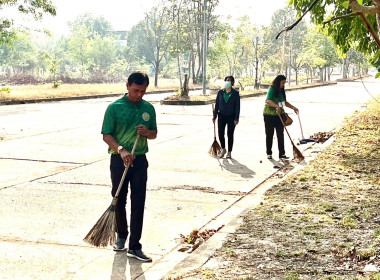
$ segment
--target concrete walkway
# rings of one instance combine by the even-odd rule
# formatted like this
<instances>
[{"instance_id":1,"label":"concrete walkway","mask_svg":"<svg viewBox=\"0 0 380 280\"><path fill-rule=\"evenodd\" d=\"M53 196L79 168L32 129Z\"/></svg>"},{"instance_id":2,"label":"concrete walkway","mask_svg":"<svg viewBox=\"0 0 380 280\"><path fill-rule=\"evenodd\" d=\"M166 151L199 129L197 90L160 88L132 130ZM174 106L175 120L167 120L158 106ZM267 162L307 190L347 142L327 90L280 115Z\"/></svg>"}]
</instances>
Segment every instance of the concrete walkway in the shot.
<instances>
[{"instance_id":1,"label":"concrete walkway","mask_svg":"<svg viewBox=\"0 0 380 280\"><path fill-rule=\"evenodd\" d=\"M231 160L211 158L207 153L213 141L213 128L211 120L211 105L193 106L167 106L155 104L158 118L158 139L150 141L148 190L142 243L144 252L153 257L153 263L142 263L133 259L128 259L125 252L116 253L110 248L94 248L81 240L111 203L109 169L109 159L106 151L107 147L101 140L100 129L105 107L116 98L36 104L0 106L0 113L0 279L160 279L180 268L185 270L194 266L212 253L223 241L225 235L233 231L239 220L239 215L246 209L258 203L265 190L284 175L282 170L273 169L273 163L265 159L265 148L262 112L265 95L243 100L241 119L235 133L235 144ZM288 100L300 109L305 137L317 132L332 130L339 126L344 117L359 109L371 99L360 82L346 82L338 85L288 92ZM192 254L178 252L180 234L187 235L194 229L215 229L225 226ZM301 136L297 117L293 114L294 124L288 129L295 141ZM377 95L380 81L370 78L365 80L367 89ZM298 146L309 160L321 147ZM291 155L292 148L287 138L286 143L287 154ZM275 158L277 150L274 146Z\"/></svg>"}]
</instances>

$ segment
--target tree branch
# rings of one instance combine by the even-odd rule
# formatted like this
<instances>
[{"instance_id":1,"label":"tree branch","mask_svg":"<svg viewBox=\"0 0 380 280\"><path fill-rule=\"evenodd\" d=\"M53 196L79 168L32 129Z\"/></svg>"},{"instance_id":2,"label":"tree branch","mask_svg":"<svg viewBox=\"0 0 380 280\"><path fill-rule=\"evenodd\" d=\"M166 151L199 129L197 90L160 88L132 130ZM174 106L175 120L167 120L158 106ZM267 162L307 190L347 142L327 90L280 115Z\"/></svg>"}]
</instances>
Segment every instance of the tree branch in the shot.
<instances>
[{"instance_id":1,"label":"tree branch","mask_svg":"<svg viewBox=\"0 0 380 280\"><path fill-rule=\"evenodd\" d=\"M380 6L378 5L380 1L377 0L375 3L375 6L364 6L359 4L357 0L349 0L349 6L353 11L362 13L367 14L372 14L374 15L380 13Z\"/></svg>"},{"instance_id":2,"label":"tree branch","mask_svg":"<svg viewBox=\"0 0 380 280\"><path fill-rule=\"evenodd\" d=\"M366 18L366 16L362 13L360 13L360 15L362 19L366 26L366 27L374 39L379 48L380 48L380 40L376 33Z\"/></svg>"},{"instance_id":3,"label":"tree branch","mask_svg":"<svg viewBox=\"0 0 380 280\"><path fill-rule=\"evenodd\" d=\"M347 15L336 17L327 21L323 22L323 26L324 25L333 21L348 17L357 16L359 15L363 21L367 29L368 30L378 46L380 49L380 40L376 33L366 18L364 13L358 12L357 12ZM351 1L353 0L349 0Z\"/></svg>"},{"instance_id":4,"label":"tree branch","mask_svg":"<svg viewBox=\"0 0 380 280\"><path fill-rule=\"evenodd\" d=\"M358 12L354 12L356 13L352 13L347 15L339 16L323 22L323 26L324 25L333 21L339 20L339 19L351 17L360 15L360 13Z\"/></svg>"},{"instance_id":5,"label":"tree branch","mask_svg":"<svg viewBox=\"0 0 380 280\"><path fill-rule=\"evenodd\" d=\"M295 22L291 25L287 27L279 33L277 34L276 39L277 40L280 35L284 32L286 32L293 29L302 19L316 4L319 0L315 0L308 8L302 16Z\"/></svg>"}]
</instances>

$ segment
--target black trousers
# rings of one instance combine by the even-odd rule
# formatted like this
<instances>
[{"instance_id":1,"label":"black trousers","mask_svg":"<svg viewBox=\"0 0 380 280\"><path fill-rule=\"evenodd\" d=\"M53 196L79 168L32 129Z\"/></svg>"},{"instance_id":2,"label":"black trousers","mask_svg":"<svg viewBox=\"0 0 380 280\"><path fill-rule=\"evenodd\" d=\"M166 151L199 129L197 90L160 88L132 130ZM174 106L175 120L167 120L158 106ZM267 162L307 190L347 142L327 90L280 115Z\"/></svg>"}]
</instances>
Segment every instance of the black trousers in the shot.
<instances>
[{"instance_id":1,"label":"black trousers","mask_svg":"<svg viewBox=\"0 0 380 280\"><path fill-rule=\"evenodd\" d=\"M234 133L235 127L234 120L234 116L224 116L219 114L218 117L218 133L219 139L221 146L221 148L225 149L225 128L227 124L228 149L229 152L232 152L233 145L234 139Z\"/></svg>"},{"instance_id":2,"label":"black trousers","mask_svg":"<svg viewBox=\"0 0 380 280\"><path fill-rule=\"evenodd\" d=\"M272 148L273 142L274 130L276 130L276 132L278 143L279 156L285 155L284 142L284 127L280 120L279 116L274 116L264 115L265 130L266 136L266 154L268 155L272 155Z\"/></svg>"},{"instance_id":3,"label":"black trousers","mask_svg":"<svg viewBox=\"0 0 380 280\"><path fill-rule=\"evenodd\" d=\"M128 234L128 225L126 215L126 208L128 189L128 185L130 185L131 192L130 197L131 204L130 223L130 228L129 249L135 250L143 248L140 242L142 233L144 212L146 193L147 173L148 163L145 155L139 155L134 159L133 164L135 166L129 168L120 192L116 206L115 215L116 213L116 230L120 238L127 238ZM120 155L111 155L110 169L111 173L112 189L112 195L114 198L125 168Z\"/></svg>"}]
</instances>

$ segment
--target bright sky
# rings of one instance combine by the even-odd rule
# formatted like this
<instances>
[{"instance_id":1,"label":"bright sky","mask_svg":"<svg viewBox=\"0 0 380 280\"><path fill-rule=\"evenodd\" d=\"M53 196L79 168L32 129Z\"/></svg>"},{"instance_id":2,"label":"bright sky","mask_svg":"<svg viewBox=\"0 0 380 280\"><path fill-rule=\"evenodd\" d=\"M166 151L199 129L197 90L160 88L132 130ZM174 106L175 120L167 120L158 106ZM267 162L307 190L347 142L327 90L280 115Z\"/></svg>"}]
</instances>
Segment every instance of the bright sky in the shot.
<instances>
[{"instance_id":1,"label":"bright sky","mask_svg":"<svg viewBox=\"0 0 380 280\"><path fill-rule=\"evenodd\" d=\"M143 19L144 13L157 4L159 0L142 0L138 1L126 0L109 0L105 1L89 0L52 0L53 4L57 7L57 17L45 16L42 24L38 24L39 28L47 28L56 34L67 34L67 21L73 21L76 17L85 13L91 13L94 17L102 16L111 23L115 30L128 30L139 21ZM269 25L273 12L286 6L287 0L267 0L263 5L263 1L251 0L220 0L220 5L217 10L218 14L225 16L230 14L234 19L245 15L249 15L254 23L261 25ZM15 18L18 22L21 17L17 12Z\"/></svg>"}]
</instances>

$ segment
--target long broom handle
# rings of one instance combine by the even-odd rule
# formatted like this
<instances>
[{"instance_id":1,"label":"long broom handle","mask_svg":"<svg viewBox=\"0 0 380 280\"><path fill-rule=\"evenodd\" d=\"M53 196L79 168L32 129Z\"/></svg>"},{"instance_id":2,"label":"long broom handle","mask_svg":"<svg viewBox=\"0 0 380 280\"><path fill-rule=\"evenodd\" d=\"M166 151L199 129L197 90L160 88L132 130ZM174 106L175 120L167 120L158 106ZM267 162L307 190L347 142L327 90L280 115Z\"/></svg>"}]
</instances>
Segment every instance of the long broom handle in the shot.
<instances>
[{"instance_id":1,"label":"long broom handle","mask_svg":"<svg viewBox=\"0 0 380 280\"><path fill-rule=\"evenodd\" d=\"M302 139L305 139L303 132L303 131L300 118L299 113L297 113L297 114L299 121L301 132Z\"/></svg>"},{"instance_id":2,"label":"long broom handle","mask_svg":"<svg viewBox=\"0 0 380 280\"><path fill-rule=\"evenodd\" d=\"M277 113L285 129L285 131L286 131L293 146L295 147L294 142L293 142L289 133L282 119L281 115Z\"/></svg>"},{"instance_id":3,"label":"long broom handle","mask_svg":"<svg viewBox=\"0 0 380 280\"><path fill-rule=\"evenodd\" d=\"M216 133L215 126L215 122L213 122L214 126L214 139L216 139ZM214 112L215 108L214 110L214 105L212 102L212 109L213 119L214 117Z\"/></svg>"},{"instance_id":4,"label":"long broom handle","mask_svg":"<svg viewBox=\"0 0 380 280\"><path fill-rule=\"evenodd\" d=\"M116 205L117 200L123 184L127 173L130 165L129 163L125 168L121 179L117 190L113 200L112 204L115 202L114 206L115 205ZM132 156L134 155L137 144L140 138L140 136L138 133L136 138L131 152Z\"/></svg>"}]
</instances>

